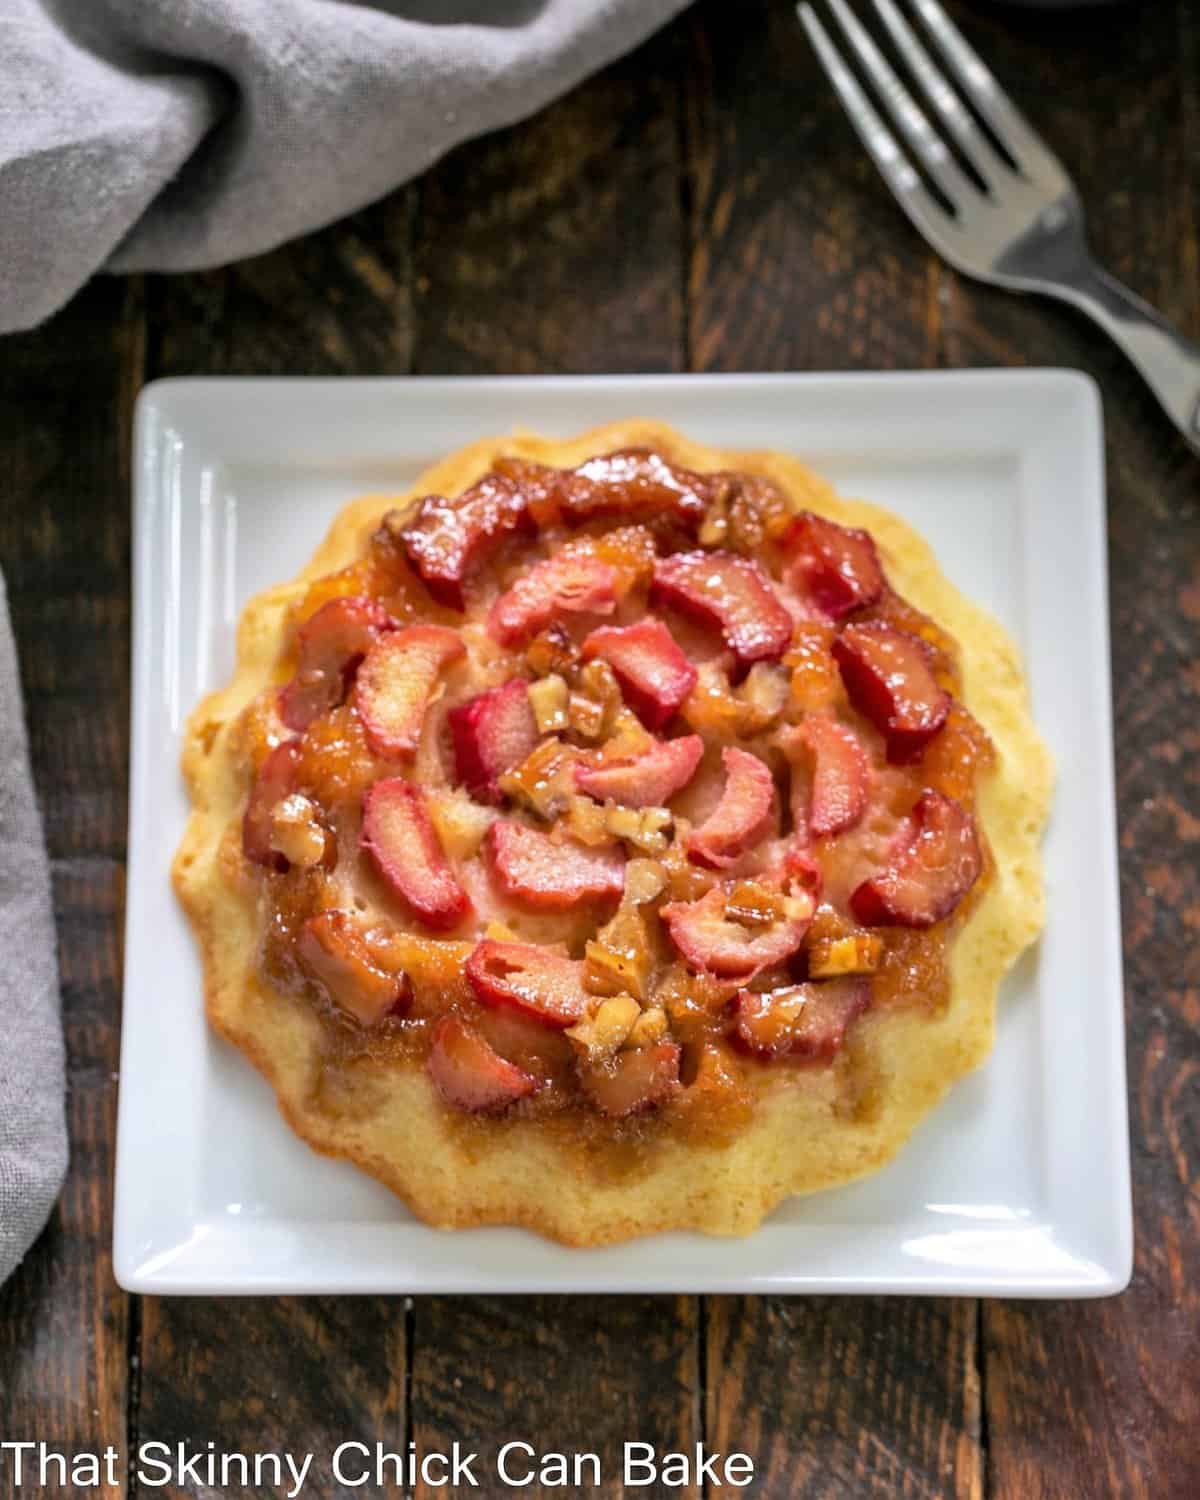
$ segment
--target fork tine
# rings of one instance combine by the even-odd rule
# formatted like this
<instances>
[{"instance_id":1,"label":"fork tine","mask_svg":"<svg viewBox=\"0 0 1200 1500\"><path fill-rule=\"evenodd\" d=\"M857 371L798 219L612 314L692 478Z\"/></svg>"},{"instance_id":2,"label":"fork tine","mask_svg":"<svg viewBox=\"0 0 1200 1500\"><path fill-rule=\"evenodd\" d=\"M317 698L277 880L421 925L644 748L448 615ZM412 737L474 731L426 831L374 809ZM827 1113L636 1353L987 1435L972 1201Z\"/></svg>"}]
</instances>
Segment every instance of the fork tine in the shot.
<instances>
[{"instance_id":1,"label":"fork tine","mask_svg":"<svg viewBox=\"0 0 1200 1500\"><path fill-rule=\"evenodd\" d=\"M798 7L798 15L854 129L901 207L919 231L931 242L942 240L953 222L930 193L840 55L808 1L804 0Z\"/></svg>"},{"instance_id":2,"label":"fork tine","mask_svg":"<svg viewBox=\"0 0 1200 1500\"><path fill-rule=\"evenodd\" d=\"M891 37L940 118L982 180L990 186L998 170L1007 166L933 62L893 0L873 0L875 7Z\"/></svg>"},{"instance_id":3,"label":"fork tine","mask_svg":"<svg viewBox=\"0 0 1200 1500\"><path fill-rule=\"evenodd\" d=\"M953 77L992 129L999 141L1029 176L1055 191L1070 190L1071 181L1061 164L1001 87L994 76L936 0L912 0L912 5L938 46Z\"/></svg>"},{"instance_id":4,"label":"fork tine","mask_svg":"<svg viewBox=\"0 0 1200 1500\"><path fill-rule=\"evenodd\" d=\"M975 195L976 191L901 80L887 61L845 0L828 0L829 5L857 59L887 106L894 122L929 174L956 207Z\"/></svg>"}]
</instances>

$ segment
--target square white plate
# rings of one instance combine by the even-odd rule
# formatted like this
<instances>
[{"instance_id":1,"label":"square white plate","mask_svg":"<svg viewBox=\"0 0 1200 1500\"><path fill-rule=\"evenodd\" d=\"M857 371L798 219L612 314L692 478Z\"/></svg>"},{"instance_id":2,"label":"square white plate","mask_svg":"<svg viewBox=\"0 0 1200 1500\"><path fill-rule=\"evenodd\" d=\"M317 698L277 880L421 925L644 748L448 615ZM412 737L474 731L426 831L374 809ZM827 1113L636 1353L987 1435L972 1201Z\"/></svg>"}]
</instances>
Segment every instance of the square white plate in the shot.
<instances>
[{"instance_id":1,"label":"square white plate","mask_svg":"<svg viewBox=\"0 0 1200 1500\"><path fill-rule=\"evenodd\" d=\"M136 419L134 685L127 939L115 1226L115 1274L126 1289L152 1293L609 1291L880 1292L1087 1296L1118 1292L1130 1278L1132 1242L1114 809L1100 401L1091 382L1074 372L1023 371L886 375L436 380L174 380L143 390ZM517 1230L434 1232L354 1167L315 1156L283 1124L266 1084L204 1025L198 957L167 877L187 811L178 765L181 727L194 702L231 672L236 617L249 595L296 572L346 500L363 491L407 487L430 462L474 439L524 426L559 436L632 414L666 420L714 446L767 446L797 453L845 491L900 512L933 543L949 576L1008 625L1029 665L1036 718L1057 759L1059 783L1046 852L1050 917L1041 947L1023 961L1002 991L995 1051L986 1068L958 1085L890 1167L860 1184L787 1203L748 1241L676 1233L599 1251L565 1250Z\"/></svg>"}]
</instances>

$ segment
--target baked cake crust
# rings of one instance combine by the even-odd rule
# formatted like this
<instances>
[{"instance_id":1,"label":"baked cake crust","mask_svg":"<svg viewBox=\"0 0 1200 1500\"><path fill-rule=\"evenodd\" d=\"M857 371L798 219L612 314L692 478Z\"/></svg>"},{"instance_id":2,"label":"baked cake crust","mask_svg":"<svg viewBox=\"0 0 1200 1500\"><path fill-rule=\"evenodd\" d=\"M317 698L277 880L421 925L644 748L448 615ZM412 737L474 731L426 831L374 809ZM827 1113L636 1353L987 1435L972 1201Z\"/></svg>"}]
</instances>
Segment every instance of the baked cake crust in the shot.
<instances>
[{"instance_id":1,"label":"baked cake crust","mask_svg":"<svg viewBox=\"0 0 1200 1500\"><path fill-rule=\"evenodd\" d=\"M200 942L208 1020L266 1076L291 1127L317 1151L350 1160L392 1189L424 1220L438 1228L517 1224L571 1246L592 1246L671 1229L747 1235L780 1200L860 1178L887 1163L955 1081L985 1060L992 1043L997 990L1004 973L1035 940L1044 920L1039 844L1051 797L1051 760L1032 723L1018 651L1000 624L946 580L927 544L898 517L865 502L845 500L799 462L779 453L706 448L657 423L636 420L603 426L562 443L523 433L473 444L433 467L407 495L369 495L346 505L311 561L294 580L267 590L248 603L238 627L237 668L229 684L196 707L184 737L183 769L194 807L173 866L173 880ZM773 479L794 506L871 532L895 589L958 641L962 700L994 743L997 763L977 785L976 816L991 849L991 875L950 943L948 1004L938 1010L915 1007L870 1010L854 1027L855 1057L873 1081L868 1095L848 1109L836 1068L770 1073L739 1133L710 1138L651 1132L619 1160L597 1148L596 1135L525 1117L468 1117L447 1109L422 1068L388 1066L366 1054L343 1068L329 1062L320 1014L302 998L272 987L259 972L259 904L237 838L247 782L235 728L244 708L277 679L294 607L314 580L354 563L385 514L431 493L458 495L505 455L568 469L597 454L643 446L695 471L736 470Z\"/></svg>"}]
</instances>

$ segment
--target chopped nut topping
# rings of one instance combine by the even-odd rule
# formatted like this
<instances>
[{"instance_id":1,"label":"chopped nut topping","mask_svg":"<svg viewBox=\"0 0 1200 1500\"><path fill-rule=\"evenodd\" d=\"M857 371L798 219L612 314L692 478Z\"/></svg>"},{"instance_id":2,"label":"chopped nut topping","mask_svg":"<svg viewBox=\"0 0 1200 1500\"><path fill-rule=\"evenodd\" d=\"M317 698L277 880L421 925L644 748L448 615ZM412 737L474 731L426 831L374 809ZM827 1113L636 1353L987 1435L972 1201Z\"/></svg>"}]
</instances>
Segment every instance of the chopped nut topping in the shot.
<instances>
[{"instance_id":1,"label":"chopped nut topping","mask_svg":"<svg viewBox=\"0 0 1200 1500\"><path fill-rule=\"evenodd\" d=\"M321 822L316 805L308 798L297 792L282 798L272 811L270 843L272 848L285 857L291 865L303 868L311 868L321 863L325 858L330 836Z\"/></svg>"},{"instance_id":2,"label":"chopped nut topping","mask_svg":"<svg viewBox=\"0 0 1200 1500\"><path fill-rule=\"evenodd\" d=\"M553 818L565 809L574 790L572 772L573 752L554 736L542 742L518 767L499 778L499 789L543 819Z\"/></svg>"},{"instance_id":3,"label":"chopped nut topping","mask_svg":"<svg viewBox=\"0 0 1200 1500\"><path fill-rule=\"evenodd\" d=\"M496 815L493 811L477 803L460 788L430 793L428 800L429 813L440 841L447 854L456 859L467 859L476 854L491 822Z\"/></svg>"},{"instance_id":4,"label":"chopped nut topping","mask_svg":"<svg viewBox=\"0 0 1200 1500\"><path fill-rule=\"evenodd\" d=\"M636 999L628 993L620 993L602 1001L591 1014L566 1030L565 1034L575 1048L592 1060L612 1055L620 1048L641 1016L641 1009Z\"/></svg>"},{"instance_id":5,"label":"chopped nut topping","mask_svg":"<svg viewBox=\"0 0 1200 1500\"><path fill-rule=\"evenodd\" d=\"M567 808L567 826L570 833L583 844L593 847L613 842L615 836L607 827L604 807L589 797L577 795L570 798Z\"/></svg>"},{"instance_id":6,"label":"chopped nut topping","mask_svg":"<svg viewBox=\"0 0 1200 1500\"><path fill-rule=\"evenodd\" d=\"M847 936L816 941L808 950L808 968L811 978L822 978L846 975L860 975L872 973L879 967L883 949L883 940L878 935L866 932L859 932Z\"/></svg>"},{"instance_id":7,"label":"chopped nut topping","mask_svg":"<svg viewBox=\"0 0 1200 1500\"><path fill-rule=\"evenodd\" d=\"M747 736L764 732L777 722L787 704L790 691L790 675L787 670L777 665L760 662L753 666L737 693L742 709L740 729L742 734Z\"/></svg>"},{"instance_id":8,"label":"chopped nut topping","mask_svg":"<svg viewBox=\"0 0 1200 1500\"><path fill-rule=\"evenodd\" d=\"M604 733L605 715L605 707L593 699L581 693L571 693L569 697L568 710L569 727L583 739L591 741L597 741Z\"/></svg>"},{"instance_id":9,"label":"chopped nut topping","mask_svg":"<svg viewBox=\"0 0 1200 1500\"><path fill-rule=\"evenodd\" d=\"M566 681L555 672L531 684L529 688L529 697L539 732L546 734L557 733L568 728L568 689Z\"/></svg>"},{"instance_id":10,"label":"chopped nut topping","mask_svg":"<svg viewBox=\"0 0 1200 1500\"><path fill-rule=\"evenodd\" d=\"M639 905L654 900L666 887L666 872L661 864L651 859L635 858L626 864L624 901L628 904Z\"/></svg>"},{"instance_id":11,"label":"chopped nut topping","mask_svg":"<svg viewBox=\"0 0 1200 1500\"><path fill-rule=\"evenodd\" d=\"M734 888L726 904L726 917L746 927L758 927L767 926L784 916L786 903L776 892L753 881L741 881Z\"/></svg>"},{"instance_id":12,"label":"chopped nut topping","mask_svg":"<svg viewBox=\"0 0 1200 1500\"><path fill-rule=\"evenodd\" d=\"M525 659L537 677L543 677L550 673L567 673L576 665L577 651L566 629L558 622L554 622L531 641L525 650Z\"/></svg>"},{"instance_id":13,"label":"chopped nut topping","mask_svg":"<svg viewBox=\"0 0 1200 1500\"><path fill-rule=\"evenodd\" d=\"M645 920L638 906L623 904L614 916L585 947L584 984L591 993L608 994L628 991L640 999L645 999L653 962Z\"/></svg>"},{"instance_id":14,"label":"chopped nut topping","mask_svg":"<svg viewBox=\"0 0 1200 1500\"><path fill-rule=\"evenodd\" d=\"M661 854L668 848L667 831L671 827L672 815L666 807L656 807L637 809L606 803L605 812L605 825L610 833L630 843L647 854Z\"/></svg>"},{"instance_id":15,"label":"chopped nut topping","mask_svg":"<svg viewBox=\"0 0 1200 1500\"><path fill-rule=\"evenodd\" d=\"M626 1039L626 1044L634 1047L653 1044L664 1039L668 1032L668 1023L664 1009L656 1007L644 1011L635 1022Z\"/></svg>"}]
</instances>

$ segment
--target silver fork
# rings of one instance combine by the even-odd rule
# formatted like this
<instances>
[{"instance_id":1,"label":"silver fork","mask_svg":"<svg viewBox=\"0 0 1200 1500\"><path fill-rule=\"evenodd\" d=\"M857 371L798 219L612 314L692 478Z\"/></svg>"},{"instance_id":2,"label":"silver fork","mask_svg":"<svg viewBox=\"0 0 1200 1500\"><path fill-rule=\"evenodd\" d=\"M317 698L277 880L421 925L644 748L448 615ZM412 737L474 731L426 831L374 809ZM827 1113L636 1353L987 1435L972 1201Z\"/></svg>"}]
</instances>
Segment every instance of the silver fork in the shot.
<instances>
[{"instance_id":1,"label":"silver fork","mask_svg":"<svg viewBox=\"0 0 1200 1500\"><path fill-rule=\"evenodd\" d=\"M949 212L928 188L847 64L809 2L798 5L798 14L851 122L903 211L933 248L957 270L981 281L1019 291L1043 293L1072 304L1096 321L1132 361L1194 452L1200 453L1200 348L1093 261L1086 240L1082 205L1071 178L935 0L909 0L943 59L943 74L893 0L873 0L877 12L945 131L940 134L844 0L828 0L844 39L916 160L953 209ZM975 121L947 80L947 72L1017 165L1015 170ZM986 192L963 170L945 138L950 138L986 186Z\"/></svg>"}]
</instances>

